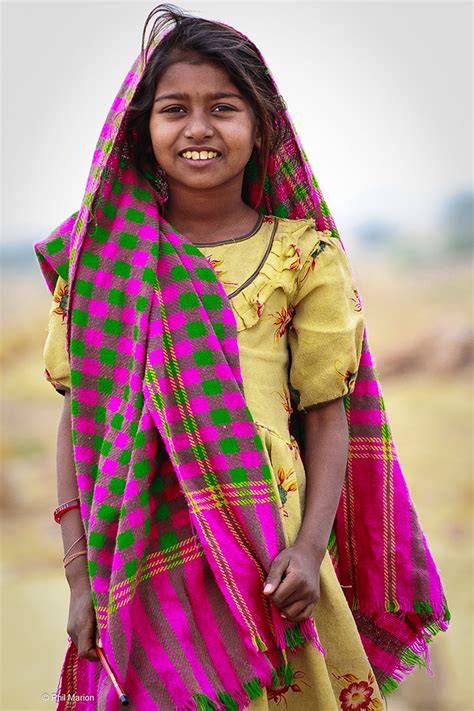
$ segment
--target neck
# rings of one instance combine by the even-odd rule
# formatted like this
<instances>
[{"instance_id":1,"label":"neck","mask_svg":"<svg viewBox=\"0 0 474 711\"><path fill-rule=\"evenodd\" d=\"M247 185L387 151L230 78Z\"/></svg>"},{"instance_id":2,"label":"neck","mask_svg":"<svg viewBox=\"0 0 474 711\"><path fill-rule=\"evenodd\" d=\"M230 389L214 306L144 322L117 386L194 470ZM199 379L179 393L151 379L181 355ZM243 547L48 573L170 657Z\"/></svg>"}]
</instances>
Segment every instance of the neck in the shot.
<instances>
[{"instance_id":1,"label":"neck","mask_svg":"<svg viewBox=\"0 0 474 711\"><path fill-rule=\"evenodd\" d=\"M187 236L193 241L210 241L214 238L225 239L239 236L243 232L250 230L257 220L258 213L241 199L241 184L237 190L235 185L225 186L201 191L181 185L177 187L170 185L169 198L164 207L163 216L171 224L182 234Z\"/></svg>"}]
</instances>

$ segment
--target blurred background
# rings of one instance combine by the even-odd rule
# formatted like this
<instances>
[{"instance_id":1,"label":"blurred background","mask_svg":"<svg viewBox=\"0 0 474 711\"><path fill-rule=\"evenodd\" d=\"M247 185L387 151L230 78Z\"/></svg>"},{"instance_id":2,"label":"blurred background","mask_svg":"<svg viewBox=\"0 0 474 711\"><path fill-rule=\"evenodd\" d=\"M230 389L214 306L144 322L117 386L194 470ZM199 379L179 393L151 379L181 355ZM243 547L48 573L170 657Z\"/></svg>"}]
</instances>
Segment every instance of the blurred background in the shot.
<instances>
[{"instance_id":1,"label":"blurred background","mask_svg":"<svg viewBox=\"0 0 474 711\"><path fill-rule=\"evenodd\" d=\"M430 646L434 678L419 669L388 698L388 711L467 711L472 708L472 456L473 396L472 243L474 202L472 176L472 4L461 2L287 2L185 2L181 7L239 28L256 42L271 68L346 247L365 309L369 340L379 373L397 451L431 550L440 571L453 618L448 633L438 635ZM55 707L41 695L55 692L65 649L69 593L62 566L62 544L59 526L51 519L56 499L56 432L64 400L43 377L42 357L50 298L33 251L33 242L43 238L80 206L96 141L116 92L138 53L144 21L157 2L2 2L3 173L2 298L2 480L0 502L2 518L2 709L31 711Z\"/></svg>"}]
</instances>

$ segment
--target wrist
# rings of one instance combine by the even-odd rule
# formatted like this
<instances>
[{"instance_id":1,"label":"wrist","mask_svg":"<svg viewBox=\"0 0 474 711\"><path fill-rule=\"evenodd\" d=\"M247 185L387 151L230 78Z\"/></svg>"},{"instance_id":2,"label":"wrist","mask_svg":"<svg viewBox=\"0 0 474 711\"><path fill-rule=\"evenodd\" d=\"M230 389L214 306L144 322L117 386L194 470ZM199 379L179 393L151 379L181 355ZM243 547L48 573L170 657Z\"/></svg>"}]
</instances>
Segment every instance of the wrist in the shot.
<instances>
[{"instance_id":1,"label":"wrist","mask_svg":"<svg viewBox=\"0 0 474 711\"><path fill-rule=\"evenodd\" d=\"M86 587L90 587L90 583L88 570L87 559L85 556L79 556L68 564L65 570L65 573L67 581L71 590L79 590Z\"/></svg>"},{"instance_id":2,"label":"wrist","mask_svg":"<svg viewBox=\"0 0 474 711\"><path fill-rule=\"evenodd\" d=\"M313 535L312 537L299 534L297 538L294 545L309 552L318 564L322 564L321 563L327 551L327 546L320 542L315 540Z\"/></svg>"}]
</instances>

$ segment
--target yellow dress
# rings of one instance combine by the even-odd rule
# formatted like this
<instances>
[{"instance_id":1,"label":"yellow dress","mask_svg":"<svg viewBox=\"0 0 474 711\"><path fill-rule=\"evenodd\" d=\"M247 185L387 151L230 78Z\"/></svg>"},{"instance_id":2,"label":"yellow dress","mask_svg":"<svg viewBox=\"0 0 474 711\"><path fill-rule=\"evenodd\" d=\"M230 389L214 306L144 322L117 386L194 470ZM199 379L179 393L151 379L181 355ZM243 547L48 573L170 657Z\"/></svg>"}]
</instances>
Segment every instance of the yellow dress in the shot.
<instances>
[{"instance_id":1,"label":"yellow dress","mask_svg":"<svg viewBox=\"0 0 474 711\"><path fill-rule=\"evenodd\" d=\"M246 400L268 455L278 496L287 545L295 541L301 525L305 496L305 471L296 440L289 433L289 418L294 405L304 414L314 406L340 397L353 390L361 350L364 324L361 306L348 261L339 241L328 231L317 231L313 219L294 220L262 215L251 232L232 241L196 245L214 269L228 296L236 318L242 375ZM321 642L327 653L325 657L310 644L288 655L289 672L275 688L267 689L247 707L248 711L265 711L281 704L292 711L372 711L386 707L328 552L320 567L320 599L312 611ZM71 386L65 341L68 284L59 276L50 312L44 352L45 377L60 393Z\"/></svg>"}]
</instances>

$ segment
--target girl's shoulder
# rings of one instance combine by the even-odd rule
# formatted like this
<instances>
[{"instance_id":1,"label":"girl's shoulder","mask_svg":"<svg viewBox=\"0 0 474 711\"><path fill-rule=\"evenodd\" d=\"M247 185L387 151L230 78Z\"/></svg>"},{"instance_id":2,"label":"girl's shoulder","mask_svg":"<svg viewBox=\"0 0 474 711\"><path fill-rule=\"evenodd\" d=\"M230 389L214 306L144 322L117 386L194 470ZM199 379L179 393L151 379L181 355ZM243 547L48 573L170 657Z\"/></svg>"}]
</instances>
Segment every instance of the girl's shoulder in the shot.
<instances>
[{"instance_id":1,"label":"girl's shoulder","mask_svg":"<svg viewBox=\"0 0 474 711\"><path fill-rule=\"evenodd\" d=\"M329 242L334 241L332 230L319 230L317 226L314 218L285 218L273 215L265 215L263 223L271 223L275 224L274 240L288 246L293 244L300 252L301 256L306 255L319 242Z\"/></svg>"}]
</instances>

